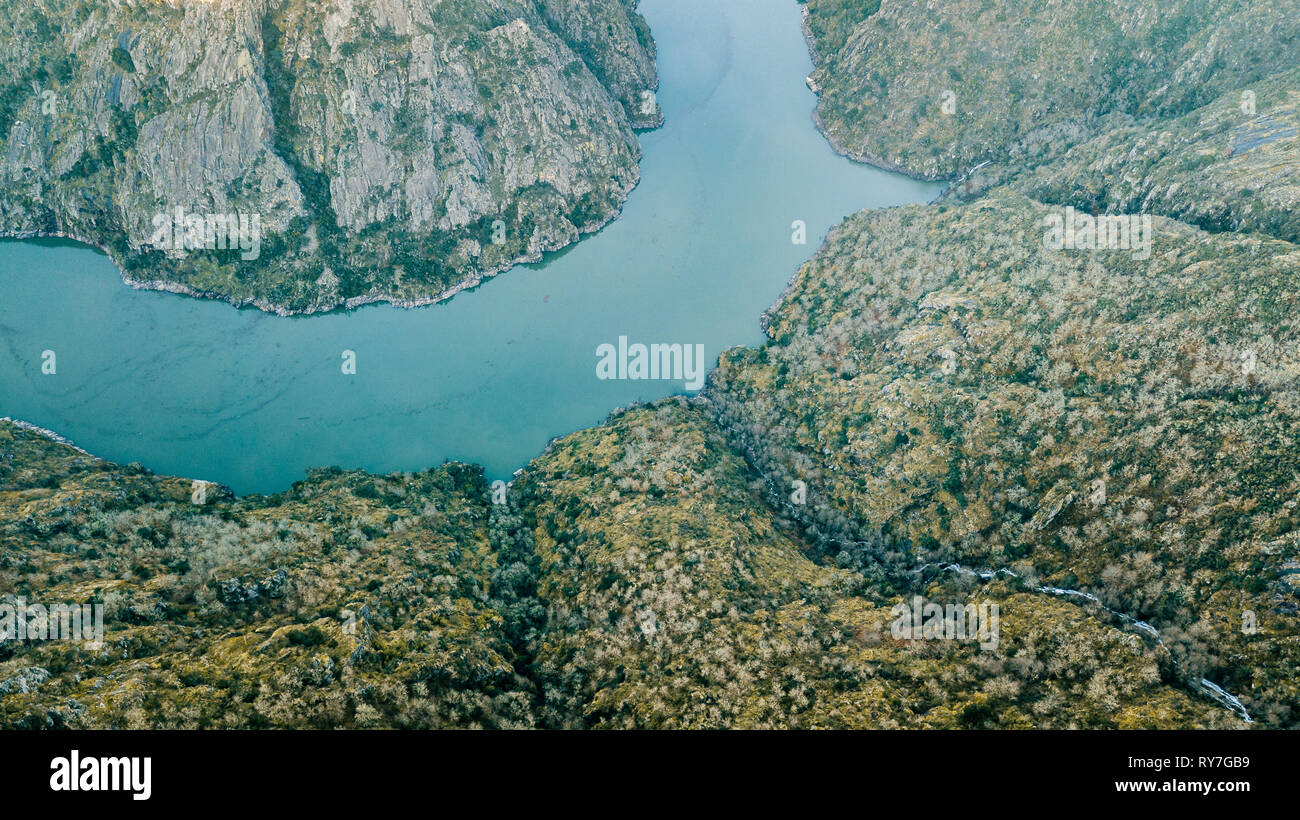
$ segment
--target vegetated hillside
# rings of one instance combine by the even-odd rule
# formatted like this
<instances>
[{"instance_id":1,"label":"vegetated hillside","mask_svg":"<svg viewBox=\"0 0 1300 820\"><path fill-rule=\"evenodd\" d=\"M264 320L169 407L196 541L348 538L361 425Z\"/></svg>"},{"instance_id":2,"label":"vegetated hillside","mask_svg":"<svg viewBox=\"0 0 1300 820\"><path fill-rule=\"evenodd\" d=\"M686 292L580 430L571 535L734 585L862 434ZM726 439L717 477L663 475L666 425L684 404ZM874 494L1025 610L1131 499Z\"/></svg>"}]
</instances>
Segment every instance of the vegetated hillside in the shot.
<instances>
[{"instance_id":1,"label":"vegetated hillside","mask_svg":"<svg viewBox=\"0 0 1300 820\"><path fill-rule=\"evenodd\" d=\"M769 315L767 345L725 353L704 397L632 409L557 442L518 477L500 506L475 469L452 464L414 477L319 471L280 497L192 501L190 483L105 464L13 425L0 424L0 593L61 602L112 601L107 650L89 653L62 643L0 644L0 715L6 725L1048 727L1239 727L1228 690L1258 726L1291 727L1300 719L1299 395L1300 246L1294 244L1296 73L1262 66L1290 47L1283 33L1266 48L1230 46L1254 11L1227 2L1143 24L1196 35L1136 64L1126 37L1098 40L1098 61L1136 66L1126 81L1136 108L1105 112L1082 129L1062 118L1059 139L1001 144L1007 156L966 180L945 202L859 214L840 225ZM940 604L998 603L1001 639L989 650L970 640L898 638L891 607L916 595ZM1125 216L1127 247L1058 248L1047 231L1070 207ZM1146 63L1186 80L1164 110L1142 92ZM900 66L910 39L898 36L863 54ZM975 45L948 59L981 64Z\"/></svg>"},{"instance_id":2,"label":"vegetated hillside","mask_svg":"<svg viewBox=\"0 0 1300 820\"><path fill-rule=\"evenodd\" d=\"M991 159L936 205L860 214L839 226L769 317L770 344L725 355L708 393L722 427L768 483L768 498L798 522L825 560L896 578L940 562L1016 573L1023 588L1072 589L1158 629L1182 679L1220 682L1266 725L1293 725L1300 707L1293 671L1300 666L1300 543L1294 536L1300 454L1296 449L1300 254L1295 221L1300 145L1296 114L1300 88L1289 4L1176 4L1167 11L1092 8L888 4L880 9L813 0L807 24L817 56L822 120L831 137L860 157L939 177ZM1082 217L1123 216L1125 228L1151 227L1150 253L1128 241L1075 250L1054 244L1048 229L1069 207ZM796 479L808 485L807 505L788 505L783 497ZM949 45L941 50L914 48L921 31ZM944 88L955 90L955 108L938 110Z\"/></svg>"},{"instance_id":3,"label":"vegetated hillside","mask_svg":"<svg viewBox=\"0 0 1300 820\"><path fill-rule=\"evenodd\" d=\"M385 298L407 303L429 300L571 241L611 219L638 178L639 147L633 129L660 123L653 41L630 0L471 0L449 3L426 0L236 0L118 4L39 0L4 6L0 22L0 232L69 234L107 248L132 280L286 312L321 310ZM157 249L154 218L184 213L258 215L263 237L256 260L237 250Z\"/></svg>"},{"instance_id":4,"label":"vegetated hillside","mask_svg":"<svg viewBox=\"0 0 1300 820\"><path fill-rule=\"evenodd\" d=\"M1260 3L1246 0L1156 2L1001 0L865 2L858 0L808 0L807 27L816 65L812 79L819 92L818 120L833 143L848 155L932 179L956 176L979 162L1016 155L1018 164L1027 164L1110 127L1105 121L1110 114L1145 119L1183 114L1227 91L1239 89L1296 65L1300 57L1300 4L1293 0Z\"/></svg>"},{"instance_id":5,"label":"vegetated hillside","mask_svg":"<svg viewBox=\"0 0 1300 820\"><path fill-rule=\"evenodd\" d=\"M941 574L913 579L905 586L869 579L851 569L817 564L806 544L785 529L761 500L762 482L727 445L710 419L693 404L674 399L616 416L604 425L567 437L528 467L515 486L532 522L540 598L546 606L545 625L533 657L544 700L543 725L619 727L796 727L803 728L1237 725L1233 715L1161 678L1161 654L1093 613L998 582L983 585ZM893 636L891 607L910 591L944 603L998 602L1001 612L1000 643L987 652L970 640L900 640Z\"/></svg>"},{"instance_id":6,"label":"vegetated hillside","mask_svg":"<svg viewBox=\"0 0 1300 820\"><path fill-rule=\"evenodd\" d=\"M0 724L9 727L832 727L1237 726L1232 714L1170 680L1167 655L1099 614L998 581L986 585L939 573L909 586L934 601L1000 605L999 645L984 651L974 641L898 640L890 632L901 590L846 568L820 566L762 503L754 476L700 408L676 399L627 412L559 442L515 483L508 505L496 505L478 470L454 464L416 475L379 476L319 469L282 496L233 499L215 488L196 505L191 483L97 461L27 430L0 422L0 595L6 603L104 603L107 629L101 649L63 641L0 642Z\"/></svg>"},{"instance_id":7,"label":"vegetated hillside","mask_svg":"<svg viewBox=\"0 0 1300 820\"><path fill-rule=\"evenodd\" d=\"M454 465L411 476L379 477L333 470L316 471L291 491L271 499L233 499L213 488L202 505L193 504L191 483L97 462L7 424L0 432L0 578L0 601L11 603L103 603L106 625L104 647L95 650L70 641L0 642L0 722L9 727L141 727L532 726L530 687L514 673L495 550L489 543L494 524L480 472Z\"/></svg>"},{"instance_id":8,"label":"vegetated hillside","mask_svg":"<svg viewBox=\"0 0 1300 820\"><path fill-rule=\"evenodd\" d=\"M1003 190L962 206L910 207L857 215L838 228L770 318L771 344L726 354L709 391L722 424L778 493L796 480L808 484L807 505L791 509L836 563L899 576L918 564L952 561L977 569L1010 567L1023 577L1096 594L1107 606L1158 626L1194 677L1207 676L1242 696L1249 709L1293 720L1300 691L1293 680L1300 647L1293 569L1300 557L1294 530L1300 510L1300 346L1300 247L1276 239L1209 233L1157 217L1152 257L1141 262L1129 250L1058 251L1044 248L1042 218L1053 209ZM1242 632L1247 610L1258 618L1259 633ZM839 546L866 541L864 550Z\"/></svg>"},{"instance_id":9,"label":"vegetated hillside","mask_svg":"<svg viewBox=\"0 0 1300 820\"><path fill-rule=\"evenodd\" d=\"M1232 89L1217 99L1180 117L1122 124L1076 146L1051 163L1028 170L1007 163L981 169L971 181L973 190L999 176L1014 180L1017 188L1041 201L1072 205L1092 213L1153 213L1175 218L1212 231L1235 231L1261 234L1300 243L1300 70L1290 70L1240 89Z\"/></svg>"}]
</instances>

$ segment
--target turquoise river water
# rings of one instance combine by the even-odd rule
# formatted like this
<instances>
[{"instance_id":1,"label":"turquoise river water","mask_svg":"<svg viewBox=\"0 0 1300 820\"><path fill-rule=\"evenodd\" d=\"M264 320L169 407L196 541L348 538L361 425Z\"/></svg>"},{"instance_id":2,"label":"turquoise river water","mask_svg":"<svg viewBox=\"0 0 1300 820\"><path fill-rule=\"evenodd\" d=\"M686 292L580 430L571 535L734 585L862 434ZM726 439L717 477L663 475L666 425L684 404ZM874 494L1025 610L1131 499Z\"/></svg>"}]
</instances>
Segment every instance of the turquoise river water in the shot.
<instances>
[{"instance_id":1,"label":"turquoise river water","mask_svg":"<svg viewBox=\"0 0 1300 820\"><path fill-rule=\"evenodd\" d=\"M599 423L613 408L689 391L684 381L598 380L596 348L626 335L629 342L703 345L708 368L727 347L762 343L759 319L834 224L859 209L932 200L941 188L853 163L835 154L810 120L816 100L803 81L812 69L793 0L644 0L640 6L658 42L664 128L643 135L642 179L617 222L541 264L516 267L445 303L414 310L376 304L345 313L283 318L218 302L127 288L110 260L93 249L65 244L8 242L0 246L0 413L54 430L100 457L228 485L239 493L283 491L311 466L334 465L380 472L421 470L452 458L484 465L490 478L506 478L543 450L550 438ZM807 245L792 243L793 221L807 223ZM42 352L57 354L57 374L42 374ZM355 350L357 373L343 375L340 356Z\"/></svg>"}]
</instances>

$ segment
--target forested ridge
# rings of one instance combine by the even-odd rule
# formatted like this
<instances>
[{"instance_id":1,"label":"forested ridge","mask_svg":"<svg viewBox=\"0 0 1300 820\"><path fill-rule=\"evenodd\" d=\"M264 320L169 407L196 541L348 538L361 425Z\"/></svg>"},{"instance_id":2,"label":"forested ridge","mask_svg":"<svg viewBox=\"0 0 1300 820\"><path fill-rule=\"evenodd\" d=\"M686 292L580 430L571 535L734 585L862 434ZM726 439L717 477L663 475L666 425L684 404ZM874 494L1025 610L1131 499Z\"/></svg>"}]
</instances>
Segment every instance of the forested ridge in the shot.
<instances>
[{"instance_id":1,"label":"forested ridge","mask_svg":"<svg viewBox=\"0 0 1300 820\"><path fill-rule=\"evenodd\" d=\"M214 488L196 502L193 482L103 462L21 426L0 422L0 597L104 603L107 643L96 651L61 642L0 644L0 722L8 726L353 727L1283 728L1300 721L1300 339L1300 256L1295 225L1300 89L1286 4L1131 4L1085 3L1089 15L1062 16L1063 7L810 1L808 22L823 126L845 152L924 175L959 177L940 202L858 213L837 226L765 318L766 344L725 352L702 394L618 411L603 424L556 440L502 491L467 464L385 476L322 468L279 495L235 498ZM998 641L899 637L896 608L922 601L998 607ZM1003 94L1012 113L979 106L980 94ZM945 49L919 50L920 37L944 37Z\"/></svg>"}]
</instances>

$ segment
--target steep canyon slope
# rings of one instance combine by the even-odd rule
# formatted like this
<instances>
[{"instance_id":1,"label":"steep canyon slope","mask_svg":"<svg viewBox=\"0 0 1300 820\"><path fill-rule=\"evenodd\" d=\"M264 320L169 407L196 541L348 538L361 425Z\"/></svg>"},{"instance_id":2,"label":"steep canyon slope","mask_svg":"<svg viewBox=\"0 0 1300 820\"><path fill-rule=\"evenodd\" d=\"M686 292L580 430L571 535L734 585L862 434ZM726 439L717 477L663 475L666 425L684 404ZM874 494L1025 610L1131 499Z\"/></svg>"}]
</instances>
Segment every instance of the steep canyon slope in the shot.
<instances>
[{"instance_id":1,"label":"steep canyon slope","mask_svg":"<svg viewBox=\"0 0 1300 820\"><path fill-rule=\"evenodd\" d=\"M63 234L105 248L133 281L283 312L315 311L385 299L409 304L433 300L524 260L561 247L610 220L637 181L640 150L633 130L659 124L654 44L631 0L474 0L454 3L437 0L238 0L113 3L37 0L0 9L0 230L12 235ZM233 248L188 247L173 226L211 214L258 221L258 237Z\"/></svg>"},{"instance_id":2,"label":"steep canyon slope","mask_svg":"<svg viewBox=\"0 0 1300 820\"><path fill-rule=\"evenodd\" d=\"M1033 4L999 21L991 4L867 4L814 0L809 8L823 123L840 144L922 175L953 175L988 160L939 203L860 213L840 224L767 316L768 343L726 352L703 395L617 412L604 424L557 440L500 495L470 466L388 477L321 469L279 496L232 498L215 490L195 504L191 483L101 462L16 425L0 423L0 595L107 604L106 646L92 652L59 643L0 646L0 720L7 725L145 726L1154 727L1294 727L1300 719L1300 326L1300 254L1295 225L1299 81L1287 26L1286 4L1179 4L1163 20L1155 4L1085 5L1112 36L1089 40L1057 4ZM917 596L940 603L999 605L1000 640L987 649L972 641L899 638L892 608ZM999 85L987 47L1003 42L1096 77L1069 87L1027 68L1016 92L1030 110L989 118L962 101ZM889 101L944 60L958 106L951 114ZM918 54L911 33L962 31L942 56ZM1073 242L1055 242L1051 226L1069 219Z\"/></svg>"}]
</instances>

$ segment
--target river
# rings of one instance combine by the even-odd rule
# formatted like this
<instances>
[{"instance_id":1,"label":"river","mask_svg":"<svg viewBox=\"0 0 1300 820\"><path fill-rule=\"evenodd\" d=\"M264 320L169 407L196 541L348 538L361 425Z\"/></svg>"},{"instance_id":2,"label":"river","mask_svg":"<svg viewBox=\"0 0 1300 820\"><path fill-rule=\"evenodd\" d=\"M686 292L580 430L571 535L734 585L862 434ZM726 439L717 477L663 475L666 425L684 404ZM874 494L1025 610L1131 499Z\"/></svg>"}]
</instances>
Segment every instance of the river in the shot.
<instances>
[{"instance_id":1,"label":"river","mask_svg":"<svg viewBox=\"0 0 1300 820\"><path fill-rule=\"evenodd\" d=\"M643 135L642 179L617 222L537 265L518 266L445 303L414 310L376 304L346 313L283 318L218 302L128 288L111 262L95 250L69 243L5 242L0 254L0 413L56 431L97 456L166 473L219 482L242 494L283 491L311 466L335 465L378 472L421 470L450 459L483 464L490 478L506 478L542 451L551 438L597 424L615 408L689 391L683 380L600 380L596 370L598 346L617 342L702 345L708 368L727 347L762 343L759 318L833 225L859 209L933 200L942 188L853 163L835 154L810 120L816 100L803 81L812 68L800 28L800 7L791 0L645 0L640 4L658 43L664 128ZM791 241L796 219L807 225L807 244ZM356 374L343 373L343 351L355 352ZM54 353L55 374L43 373L46 350Z\"/></svg>"}]
</instances>

